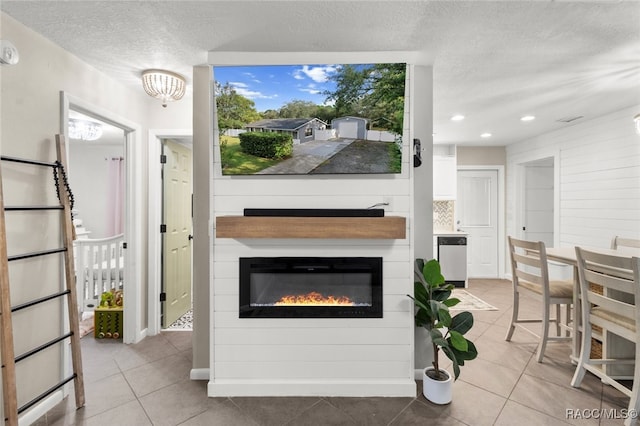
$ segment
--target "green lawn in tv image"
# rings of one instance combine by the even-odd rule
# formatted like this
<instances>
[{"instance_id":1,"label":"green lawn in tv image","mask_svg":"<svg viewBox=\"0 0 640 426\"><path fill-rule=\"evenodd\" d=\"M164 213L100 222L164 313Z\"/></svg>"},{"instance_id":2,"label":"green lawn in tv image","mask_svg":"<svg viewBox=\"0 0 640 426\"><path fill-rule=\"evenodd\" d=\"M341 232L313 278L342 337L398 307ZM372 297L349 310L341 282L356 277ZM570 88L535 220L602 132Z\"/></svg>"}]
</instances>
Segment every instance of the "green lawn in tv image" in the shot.
<instances>
[{"instance_id":1,"label":"green lawn in tv image","mask_svg":"<svg viewBox=\"0 0 640 426\"><path fill-rule=\"evenodd\" d=\"M263 158L244 153L240 147L240 141L238 137L223 136L220 137L220 147L224 174L237 175L253 174L276 164L281 160Z\"/></svg>"},{"instance_id":2,"label":"green lawn in tv image","mask_svg":"<svg viewBox=\"0 0 640 426\"><path fill-rule=\"evenodd\" d=\"M223 175L288 174L384 174L401 172L406 63L387 64L214 67L216 101L222 170Z\"/></svg>"}]
</instances>

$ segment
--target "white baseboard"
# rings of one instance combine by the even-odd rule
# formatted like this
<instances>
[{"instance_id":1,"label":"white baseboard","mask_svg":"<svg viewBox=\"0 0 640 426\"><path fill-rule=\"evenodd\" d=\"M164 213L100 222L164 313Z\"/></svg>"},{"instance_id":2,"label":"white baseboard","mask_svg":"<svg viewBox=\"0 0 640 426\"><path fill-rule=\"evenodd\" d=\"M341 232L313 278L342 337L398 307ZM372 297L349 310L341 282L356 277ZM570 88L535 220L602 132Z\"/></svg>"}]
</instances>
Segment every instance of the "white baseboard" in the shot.
<instances>
[{"instance_id":1,"label":"white baseboard","mask_svg":"<svg viewBox=\"0 0 640 426\"><path fill-rule=\"evenodd\" d=\"M210 378L210 373L208 368L192 368L190 372L190 379L193 380L209 380Z\"/></svg>"},{"instance_id":2,"label":"white baseboard","mask_svg":"<svg viewBox=\"0 0 640 426\"><path fill-rule=\"evenodd\" d=\"M304 381L300 380L290 381L278 381L224 380L208 381L208 396L213 397L230 396L320 396L343 397L415 397L417 393L417 387L414 379L406 380L374 380L335 382L315 380Z\"/></svg>"},{"instance_id":3,"label":"white baseboard","mask_svg":"<svg viewBox=\"0 0 640 426\"><path fill-rule=\"evenodd\" d=\"M64 393L62 389L60 389L44 399L19 417L18 422L19 426L27 426L33 424L41 417L53 408L62 401L64 397Z\"/></svg>"}]
</instances>

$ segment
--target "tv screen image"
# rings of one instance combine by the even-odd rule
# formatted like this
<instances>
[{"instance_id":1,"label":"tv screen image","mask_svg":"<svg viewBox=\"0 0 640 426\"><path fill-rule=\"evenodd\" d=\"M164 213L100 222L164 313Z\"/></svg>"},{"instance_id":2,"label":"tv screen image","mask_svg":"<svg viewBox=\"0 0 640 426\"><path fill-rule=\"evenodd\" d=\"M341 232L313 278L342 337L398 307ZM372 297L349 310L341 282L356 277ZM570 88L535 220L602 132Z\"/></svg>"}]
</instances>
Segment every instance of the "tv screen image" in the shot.
<instances>
[{"instance_id":1,"label":"tv screen image","mask_svg":"<svg viewBox=\"0 0 640 426\"><path fill-rule=\"evenodd\" d=\"M368 64L315 64L236 66L214 66L216 112L220 146L220 156L223 175L317 175L340 174L392 174L401 172L406 68L406 63L372 63Z\"/></svg>"}]
</instances>

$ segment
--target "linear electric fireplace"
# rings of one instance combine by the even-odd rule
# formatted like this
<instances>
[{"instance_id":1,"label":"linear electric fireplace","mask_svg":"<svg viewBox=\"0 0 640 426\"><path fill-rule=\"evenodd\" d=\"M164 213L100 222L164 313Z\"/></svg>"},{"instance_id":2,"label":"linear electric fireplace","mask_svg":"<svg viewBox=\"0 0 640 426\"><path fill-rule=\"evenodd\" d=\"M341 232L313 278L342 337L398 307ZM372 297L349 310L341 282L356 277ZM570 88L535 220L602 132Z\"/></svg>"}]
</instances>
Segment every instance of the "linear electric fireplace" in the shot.
<instances>
[{"instance_id":1,"label":"linear electric fireplace","mask_svg":"<svg viewBox=\"0 0 640 426\"><path fill-rule=\"evenodd\" d=\"M382 318L382 258L376 257L254 257L240 259L239 317L244 318Z\"/></svg>"}]
</instances>

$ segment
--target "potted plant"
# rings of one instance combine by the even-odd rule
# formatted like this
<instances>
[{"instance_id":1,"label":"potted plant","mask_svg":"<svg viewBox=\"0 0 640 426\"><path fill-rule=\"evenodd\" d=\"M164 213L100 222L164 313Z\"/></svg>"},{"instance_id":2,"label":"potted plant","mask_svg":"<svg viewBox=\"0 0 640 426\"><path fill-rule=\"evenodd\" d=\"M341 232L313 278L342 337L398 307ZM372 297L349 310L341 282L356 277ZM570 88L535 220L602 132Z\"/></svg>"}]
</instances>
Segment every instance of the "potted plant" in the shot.
<instances>
[{"instance_id":1,"label":"potted plant","mask_svg":"<svg viewBox=\"0 0 640 426\"><path fill-rule=\"evenodd\" d=\"M475 345L463 336L473 327L473 316L470 312L464 311L451 316L449 309L458 304L460 300L452 296L453 284L447 284L442 274L439 262L433 259L426 262L418 258L415 263L415 273L417 280L414 285L414 296L408 295L414 302L416 308L415 315L415 325L426 329L433 348L433 365L424 369L423 376L423 394L429 400L438 404L447 404L451 401L453 381L457 379L460 373L460 367L467 361L476 358L477 352ZM439 366L439 355L440 350L452 361L454 376L453 380L450 373Z\"/></svg>"}]
</instances>

